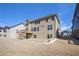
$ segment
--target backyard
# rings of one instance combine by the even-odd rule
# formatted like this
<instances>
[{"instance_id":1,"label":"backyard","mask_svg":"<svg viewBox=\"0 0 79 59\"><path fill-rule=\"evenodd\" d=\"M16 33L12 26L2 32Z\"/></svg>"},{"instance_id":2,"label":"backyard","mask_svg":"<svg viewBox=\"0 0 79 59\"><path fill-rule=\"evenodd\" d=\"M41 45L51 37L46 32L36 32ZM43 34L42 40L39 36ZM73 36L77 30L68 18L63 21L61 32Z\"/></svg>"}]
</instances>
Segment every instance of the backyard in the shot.
<instances>
[{"instance_id":1,"label":"backyard","mask_svg":"<svg viewBox=\"0 0 79 59\"><path fill-rule=\"evenodd\" d=\"M70 44L69 45L67 40L58 39L54 42L50 44L47 44L44 42L39 41L35 40L13 40L9 39L11 40L5 39L0 39L0 55L3 56L7 56L5 55L10 56L61 56L62 55L67 56L71 55L69 56L74 55L78 55L79 57L79 45Z\"/></svg>"}]
</instances>

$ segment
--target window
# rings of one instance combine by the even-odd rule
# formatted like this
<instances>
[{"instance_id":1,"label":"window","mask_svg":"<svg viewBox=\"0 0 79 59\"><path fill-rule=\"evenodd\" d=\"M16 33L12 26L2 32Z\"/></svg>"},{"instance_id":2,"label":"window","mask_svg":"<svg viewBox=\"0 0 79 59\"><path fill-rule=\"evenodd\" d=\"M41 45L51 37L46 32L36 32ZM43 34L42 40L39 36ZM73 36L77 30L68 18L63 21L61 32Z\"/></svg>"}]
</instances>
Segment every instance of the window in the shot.
<instances>
[{"instance_id":1,"label":"window","mask_svg":"<svg viewBox=\"0 0 79 59\"><path fill-rule=\"evenodd\" d=\"M7 32L7 29L4 29L3 32Z\"/></svg>"},{"instance_id":2,"label":"window","mask_svg":"<svg viewBox=\"0 0 79 59\"><path fill-rule=\"evenodd\" d=\"M39 31L39 27L37 27L37 31Z\"/></svg>"},{"instance_id":3,"label":"window","mask_svg":"<svg viewBox=\"0 0 79 59\"><path fill-rule=\"evenodd\" d=\"M46 22L48 22L48 18L46 18Z\"/></svg>"},{"instance_id":4,"label":"window","mask_svg":"<svg viewBox=\"0 0 79 59\"><path fill-rule=\"evenodd\" d=\"M7 37L6 33L5 35L4 33L3 37Z\"/></svg>"},{"instance_id":5,"label":"window","mask_svg":"<svg viewBox=\"0 0 79 59\"><path fill-rule=\"evenodd\" d=\"M0 33L0 38L2 36Z\"/></svg>"},{"instance_id":6,"label":"window","mask_svg":"<svg viewBox=\"0 0 79 59\"><path fill-rule=\"evenodd\" d=\"M52 16L52 20L54 20L54 16Z\"/></svg>"},{"instance_id":7,"label":"window","mask_svg":"<svg viewBox=\"0 0 79 59\"><path fill-rule=\"evenodd\" d=\"M79 17L79 11L77 14L77 17Z\"/></svg>"},{"instance_id":8,"label":"window","mask_svg":"<svg viewBox=\"0 0 79 59\"><path fill-rule=\"evenodd\" d=\"M0 32L2 31L1 29Z\"/></svg>"},{"instance_id":9,"label":"window","mask_svg":"<svg viewBox=\"0 0 79 59\"><path fill-rule=\"evenodd\" d=\"M35 28L31 28L31 31L39 31L39 27L33 27Z\"/></svg>"},{"instance_id":10,"label":"window","mask_svg":"<svg viewBox=\"0 0 79 59\"><path fill-rule=\"evenodd\" d=\"M36 34L35 36L34 34L34 38L37 38Z\"/></svg>"},{"instance_id":11,"label":"window","mask_svg":"<svg viewBox=\"0 0 79 59\"><path fill-rule=\"evenodd\" d=\"M48 25L47 28L47 30L52 30L52 25Z\"/></svg>"},{"instance_id":12,"label":"window","mask_svg":"<svg viewBox=\"0 0 79 59\"><path fill-rule=\"evenodd\" d=\"M36 31L36 27L34 27L34 31Z\"/></svg>"},{"instance_id":13,"label":"window","mask_svg":"<svg viewBox=\"0 0 79 59\"><path fill-rule=\"evenodd\" d=\"M79 23L79 16L77 21L76 19L76 22Z\"/></svg>"},{"instance_id":14,"label":"window","mask_svg":"<svg viewBox=\"0 0 79 59\"><path fill-rule=\"evenodd\" d=\"M35 24L40 24L40 20L36 20L38 21L35 21Z\"/></svg>"},{"instance_id":15,"label":"window","mask_svg":"<svg viewBox=\"0 0 79 59\"><path fill-rule=\"evenodd\" d=\"M52 38L52 34L48 34L47 36L48 40L50 38Z\"/></svg>"}]
</instances>

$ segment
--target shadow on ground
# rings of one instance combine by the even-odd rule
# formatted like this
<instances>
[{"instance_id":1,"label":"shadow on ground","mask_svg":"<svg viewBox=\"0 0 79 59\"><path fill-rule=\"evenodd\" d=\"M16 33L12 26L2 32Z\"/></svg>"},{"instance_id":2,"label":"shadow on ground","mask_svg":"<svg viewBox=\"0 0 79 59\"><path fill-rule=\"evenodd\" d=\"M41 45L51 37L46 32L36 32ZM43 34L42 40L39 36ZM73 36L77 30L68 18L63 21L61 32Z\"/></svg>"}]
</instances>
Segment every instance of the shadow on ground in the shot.
<instances>
[{"instance_id":1,"label":"shadow on ground","mask_svg":"<svg viewBox=\"0 0 79 59\"><path fill-rule=\"evenodd\" d=\"M67 40L69 44L79 45L79 39L78 39L71 37L58 37L58 38L63 40Z\"/></svg>"}]
</instances>

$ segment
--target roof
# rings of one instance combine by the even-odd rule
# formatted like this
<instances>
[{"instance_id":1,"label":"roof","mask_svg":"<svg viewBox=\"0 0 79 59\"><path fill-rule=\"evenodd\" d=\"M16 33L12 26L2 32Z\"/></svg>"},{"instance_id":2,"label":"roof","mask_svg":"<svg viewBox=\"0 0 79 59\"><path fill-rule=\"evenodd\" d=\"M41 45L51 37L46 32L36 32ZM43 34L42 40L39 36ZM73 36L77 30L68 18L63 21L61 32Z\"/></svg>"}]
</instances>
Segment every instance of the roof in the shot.
<instances>
[{"instance_id":1,"label":"roof","mask_svg":"<svg viewBox=\"0 0 79 59\"><path fill-rule=\"evenodd\" d=\"M13 26L9 27L11 28L15 27L24 23L20 23L18 24L17 24Z\"/></svg>"},{"instance_id":2,"label":"roof","mask_svg":"<svg viewBox=\"0 0 79 59\"><path fill-rule=\"evenodd\" d=\"M6 29L10 29L10 27L8 26L3 27Z\"/></svg>"},{"instance_id":3,"label":"roof","mask_svg":"<svg viewBox=\"0 0 79 59\"><path fill-rule=\"evenodd\" d=\"M49 18L53 16L56 16L59 23L60 23L59 19L57 14L50 14L52 15L45 16L32 21L29 22L34 22L40 20L44 20L45 18Z\"/></svg>"},{"instance_id":4,"label":"roof","mask_svg":"<svg viewBox=\"0 0 79 59\"><path fill-rule=\"evenodd\" d=\"M59 23L60 24L59 18L58 18L57 14L50 14L52 15L45 16L32 21L29 22L34 22L40 20L44 20L44 18L49 18L53 16L56 16ZM24 25L24 23L19 23L19 24L9 27L12 28L22 24Z\"/></svg>"},{"instance_id":5,"label":"roof","mask_svg":"<svg viewBox=\"0 0 79 59\"><path fill-rule=\"evenodd\" d=\"M10 29L10 27L9 26L1 27L0 25L0 29Z\"/></svg>"}]
</instances>

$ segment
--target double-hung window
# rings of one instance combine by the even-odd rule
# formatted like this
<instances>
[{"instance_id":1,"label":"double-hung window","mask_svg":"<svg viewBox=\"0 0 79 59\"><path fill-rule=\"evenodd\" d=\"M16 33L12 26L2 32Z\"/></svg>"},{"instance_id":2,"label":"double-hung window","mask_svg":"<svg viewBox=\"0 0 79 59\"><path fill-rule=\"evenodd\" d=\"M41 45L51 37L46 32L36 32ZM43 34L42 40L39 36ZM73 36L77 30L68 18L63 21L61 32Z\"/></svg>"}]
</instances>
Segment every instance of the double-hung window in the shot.
<instances>
[{"instance_id":1,"label":"double-hung window","mask_svg":"<svg viewBox=\"0 0 79 59\"><path fill-rule=\"evenodd\" d=\"M34 27L34 31L36 31L36 27Z\"/></svg>"},{"instance_id":2,"label":"double-hung window","mask_svg":"<svg viewBox=\"0 0 79 59\"><path fill-rule=\"evenodd\" d=\"M39 31L39 27L33 27L35 28L31 28L31 31Z\"/></svg>"},{"instance_id":3,"label":"double-hung window","mask_svg":"<svg viewBox=\"0 0 79 59\"><path fill-rule=\"evenodd\" d=\"M36 20L38 21L35 21L35 24L40 24L40 20Z\"/></svg>"},{"instance_id":4,"label":"double-hung window","mask_svg":"<svg viewBox=\"0 0 79 59\"><path fill-rule=\"evenodd\" d=\"M51 25L47 25L47 30L52 30L52 23Z\"/></svg>"},{"instance_id":5,"label":"double-hung window","mask_svg":"<svg viewBox=\"0 0 79 59\"><path fill-rule=\"evenodd\" d=\"M37 31L39 31L39 27L37 27Z\"/></svg>"},{"instance_id":6,"label":"double-hung window","mask_svg":"<svg viewBox=\"0 0 79 59\"><path fill-rule=\"evenodd\" d=\"M52 22L54 20L54 16L52 16Z\"/></svg>"},{"instance_id":7,"label":"double-hung window","mask_svg":"<svg viewBox=\"0 0 79 59\"><path fill-rule=\"evenodd\" d=\"M48 22L48 18L44 19L47 21L45 22Z\"/></svg>"}]
</instances>

